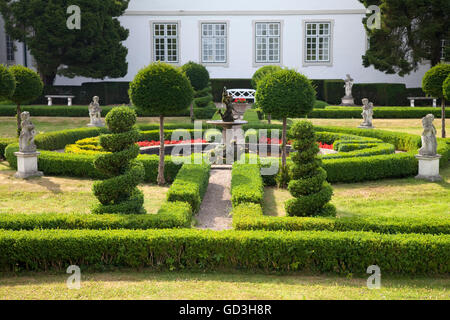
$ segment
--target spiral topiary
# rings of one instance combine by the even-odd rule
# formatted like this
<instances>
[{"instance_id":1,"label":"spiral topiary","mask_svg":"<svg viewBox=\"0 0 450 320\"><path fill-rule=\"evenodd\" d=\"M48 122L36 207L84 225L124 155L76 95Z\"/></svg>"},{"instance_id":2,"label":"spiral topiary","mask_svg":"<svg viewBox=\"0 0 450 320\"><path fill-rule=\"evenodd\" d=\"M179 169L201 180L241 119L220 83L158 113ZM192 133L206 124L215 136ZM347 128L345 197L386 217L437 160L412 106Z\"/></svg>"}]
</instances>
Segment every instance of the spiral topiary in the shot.
<instances>
[{"instance_id":1,"label":"spiral topiary","mask_svg":"<svg viewBox=\"0 0 450 320\"><path fill-rule=\"evenodd\" d=\"M96 182L93 187L93 192L101 204L94 208L93 213L100 214L108 213L137 214L145 213L143 206L144 198L143 194L137 187L144 179L145 171L142 163L136 160L139 153L139 147L136 143L139 137L139 133L134 126L136 122L136 114L134 110L126 107L113 108L107 115L105 121L112 134L100 135L100 146L109 153L99 155L94 162L94 166L100 171L111 178L104 181Z\"/></svg>"},{"instance_id":2,"label":"spiral topiary","mask_svg":"<svg viewBox=\"0 0 450 320\"><path fill-rule=\"evenodd\" d=\"M300 121L291 128L290 135L294 138L293 147L296 151L291 157L293 163L290 167L291 180L289 184L288 189L295 198L287 201L285 205L288 216L336 216L336 208L328 202L332 199L333 191L331 185L326 181L327 175L326 171L321 166L321 160L317 156L319 149L312 123L308 121Z\"/></svg>"}]
</instances>

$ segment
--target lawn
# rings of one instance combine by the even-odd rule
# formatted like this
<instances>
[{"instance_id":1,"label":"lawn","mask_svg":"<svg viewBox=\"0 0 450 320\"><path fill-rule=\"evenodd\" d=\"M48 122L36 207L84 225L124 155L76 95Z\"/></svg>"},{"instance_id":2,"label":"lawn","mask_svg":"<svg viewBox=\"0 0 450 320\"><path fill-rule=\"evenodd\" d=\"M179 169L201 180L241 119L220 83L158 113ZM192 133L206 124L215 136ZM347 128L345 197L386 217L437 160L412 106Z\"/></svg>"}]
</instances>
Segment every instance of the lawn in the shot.
<instances>
[{"instance_id":1,"label":"lawn","mask_svg":"<svg viewBox=\"0 0 450 320\"><path fill-rule=\"evenodd\" d=\"M334 194L332 202L338 208L338 217L362 217L371 216L394 217L432 217L446 219L450 219L450 167L441 171L441 176L445 179L439 183L430 183L412 178L403 179L375 181L363 183L343 184L333 184ZM264 214L274 216L285 216L286 214L284 207L284 202L292 197L287 190L272 188L266 188L264 202Z\"/></svg>"},{"instance_id":2,"label":"lawn","mask_svg":"<svg viewBox=\"0 0 450 320\"><path fill-rule=\"evenodd\" d=\"M427 300L450 299L450 277L427 278L423 277L411 278L403 278L381 277L381 290L369 290L366 284L367 278L341 277L330 275L295 275L281 276L258 274L236 273L189 273L171 272L157 273L145 270L126 270L104 273L84 273L82 269L81 290L69 290L66 285L68 275L63 272L50 274L38 273L16 274L5 274L0 277L0 299L38 300L47 299L162 299L178 300L182 299L219 300L260 300L347 299L375 299L379 300L396 299L422 299Z\"/></svg>"}]
</instances>

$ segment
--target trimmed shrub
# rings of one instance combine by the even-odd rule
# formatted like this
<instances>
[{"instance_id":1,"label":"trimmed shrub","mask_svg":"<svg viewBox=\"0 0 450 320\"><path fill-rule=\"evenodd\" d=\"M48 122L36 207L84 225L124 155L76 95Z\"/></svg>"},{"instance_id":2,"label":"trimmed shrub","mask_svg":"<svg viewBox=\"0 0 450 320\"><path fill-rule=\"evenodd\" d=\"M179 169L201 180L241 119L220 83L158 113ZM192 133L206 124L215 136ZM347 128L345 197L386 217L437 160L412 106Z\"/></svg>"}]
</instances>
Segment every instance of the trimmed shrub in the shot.
<instances>
[{"instance_id":1,"label":"trimmed shrub","mask_svg":"<svg viewBox=\"0 0 450 320\"><path fill-rule=\"evenodd\" d=\"M447 98L447 101L450 101L450 73L444 82L443 85L443 95L446 100Z\"/></svg>"},{"instance_id":2,"label":"trimmed shrub","mask_svg":"<svg viewBox=\"0 0 450 320\"><path fill-rule=\"evenodd\" d=\"M184 164L180 171L179 171L175 180L167 193L167 201L172 202L180 201L183 202L187 202L195 214L199 211L202 200L206 192L209 180L210 169L210 165L204 164L200 165L194 164Z\"/></svg>"},{"instance_id":3,"label":"trimmed shrub","mask_svg":"<svg viewBox=\"0 0 450 320\"><path fill-rule=\"evenodd\" d=\"M262 205L264 197L264 188L259 166L252 164L244 164L234 163L232 171L231 194L231 200L233 207L237 206L243 203L253 203L257 204Z\"/></svg>"},{"instance_id":4,"label":"trimmed shrub","mask_svg":"<svg viewBox=\"0 0 450 320\"><path fill-rule=\"evenodd\" d=\"M137 214L145 213L143 207L144 195L137 187L144 179L145 172L144 167L141 162L134 160L139 155L139 148L136 144L139 134L133 127L136 121L136 113L128 108L115 108L106 116L105 121L112 134L104 135L100 135L100 144L103 149L109 153L98 155L94 161L95 168L108 177L108 180L97 182L93 184L93 192L101 204L94 208L93 213L100 214L108 213Z\"/></svg>"},{"instance_id":5,"label":"trimmed shrub","mask_svg":"<svg viewBox=\"0 0 450 320\"><path fill-rule=\"evenodd\" d=\"M292 180L289 183L288 190L295 199L288 200L285 205L289 216L297 216L336 215L336 210L332 205L327 203L331 200L333 193L331 185L326 182L327 174L325 170L321 168L321 161L318 157L319 148L312 123L307 121L297 122L290 130L290 136L294 137L293 148L297 151L291 155L292 163L290 166L290 175Z\"/></svg>"},{"instance_id":6,"label":"trimmed shrub","mask_svg":"<svg viewBox=\"0 0 450 320\"><path fill-rule=\"evenodd\" d=\"M11 72L7 67L1 64L0 65L0 100L7 99L9 99L13 94L15 90L16 86L16 81L13 74Z\"/></svg>"},{"instance_id":7,"label":"trimmed shrub","mask_svg":"<svg viewBox=\"0 0 450 320\"><path fill-rule=\"evenodd\" d=\"M294 272L299 271L365 274L368 265L377 265L382 269L384 274L447 274L450 270L450 235L424 235L410 234L394 235L365 232L350 232L308 231L300 232L228 231L188 230L112 230L108 231L86 230L44 230L22 231L0 231L0 269L5 271L16 270L25 270L36 271L54 269L60 270L74 264L83 267L113 267L152 268L156 270L212 270L235 269L254 271Z\"/></svg>"},{"instance_id":8,"label":"trimmed shrub","mask_svg":"<svg viewBox=\"0 0 450 320\"><path fill-rule=\"evenodd\" d=\"M430 108L418 107L414 108L408 107L374 107L374 116L378 119L418 119L422 118L428 114L433 114L437 118L441 117L441 112L438 108L428 107ZM345 107L329 106L324 109L315 109L309 113L308 118L329 119L344 119L361 118L361 109L354 107ZM450 110L446 110L446 114L450 117Z\"/></svg>"},{"instance_id":9,"label":"trimmed shrub","mask_svg":"<svg viewBox=\"0 0 450 320\"><path fill-rule=\"evenodd\" d=\"M446 79L450 74L450 65L441 63L431 68L431 69L426 72L424 76L422 81L422 85L423 91L431 96L442 98L443 94L442 88L443 84Z\"/></svg>"},{"instance_id":10,"label":"trimmed shrub","mask_svg":"<svg viewBox=\"0 0 450 320\"><path fill-rule=\"evenodd\" d=\"M258 84L263 78L269 74L282 70L283 69L279 66L273 65L267 65L258 69L254 74L251 80L252 87L255 89L257 89Z\"/></svg>"},{"instance_id":11,"label":"trimmed shrub","mask_svg":"<svg viewBox=\"0 0 450 320\"><path fill-rule=\"evenodd\" d=\"M194 108L204 108L213 105L213 99L212 95L208 94L206 95L198 98L194 98Z\"/></svg>"},{"instance_id":12,"label":"trimmed shrub","mask_svg":"<svg viewBox=\"0 0 450 320\"><path fill-rule=\"evenodd\" d=\"M210 77L208 70L203 65L190 61L181 67L182 72L186 75L190 82L195 91L201 90L207 87L209 83Z\"/></svg>"},{"instance_id":13,"label":"trimmed shrub","mask_svg":"<svg viewBox=\"0 0 450 320\"><path fill-rule=\"evenodd\" d=\"M15 138L0 138L0 159L5 159L5 151L6 147L10 144L16 143L19 141Z\"/></svg>"}]
</instances>

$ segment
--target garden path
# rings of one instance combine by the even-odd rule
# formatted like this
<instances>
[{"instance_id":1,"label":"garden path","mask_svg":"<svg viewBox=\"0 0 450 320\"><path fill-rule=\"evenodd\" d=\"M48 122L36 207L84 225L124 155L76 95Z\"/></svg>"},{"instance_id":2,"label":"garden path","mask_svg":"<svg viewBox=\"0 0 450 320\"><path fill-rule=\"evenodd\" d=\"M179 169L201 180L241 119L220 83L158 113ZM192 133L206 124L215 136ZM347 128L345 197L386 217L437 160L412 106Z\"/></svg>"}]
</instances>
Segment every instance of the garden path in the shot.
<instances>
[{"instance_id":1,"label":"garden path","mask_svg":"<svg viewBox=\"0 0 450 320\"><path fill-rule=\"evenodd\" d=\"M201 229L222 230L232 229L232 219L230 212L232 207L231 202L231 168L221 168L219 169L212 169L210 177L209 184L198 214L196 217L197 223L197 228Z\"/></svg>"}]
</instances>

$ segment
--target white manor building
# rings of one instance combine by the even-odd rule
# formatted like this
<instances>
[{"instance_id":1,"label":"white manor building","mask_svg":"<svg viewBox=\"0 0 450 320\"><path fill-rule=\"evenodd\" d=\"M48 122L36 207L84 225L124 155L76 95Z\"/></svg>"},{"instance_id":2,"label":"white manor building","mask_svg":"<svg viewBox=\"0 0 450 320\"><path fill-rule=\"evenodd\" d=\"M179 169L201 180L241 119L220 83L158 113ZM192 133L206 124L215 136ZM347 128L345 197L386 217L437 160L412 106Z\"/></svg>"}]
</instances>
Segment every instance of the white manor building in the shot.
<instances>
[{"instance_id":1,"label":"white manor building","mask_svg":"<svg viewBox=\"0 0 450 320\"><path fill-rule=\"evenodd\" d=\"M362 64L362 56L368 47L368 41L362 21L367 9L357 0L279 0L275 1L261 0L189 0L131 0L127 11L120 19L121 24L131 32L124 44L129 50L128 57L128 74L122 79L108 79L108 81L131 81L139 70L153 61L161 60L176 65L181 65L189 61L199 62L207 66L212 78L241 79L250 79L257 68L268 64L285 66L296 69L312 79L342 79L349 73L357 83L405 83L407 87L420 87L423 74L429 69L429 65L423 65L417 72L403 78L396 75L387 75L372 68L365 68ZM0 63L33 65L32 59L20 43L16 43L16 51L13 50L12 42L5 34L2 21L0 16ZM95 82L100 80L81 78L72 79L57 77L55 85L79 85L84 82Z\"/></svg>"}]
</instances>

